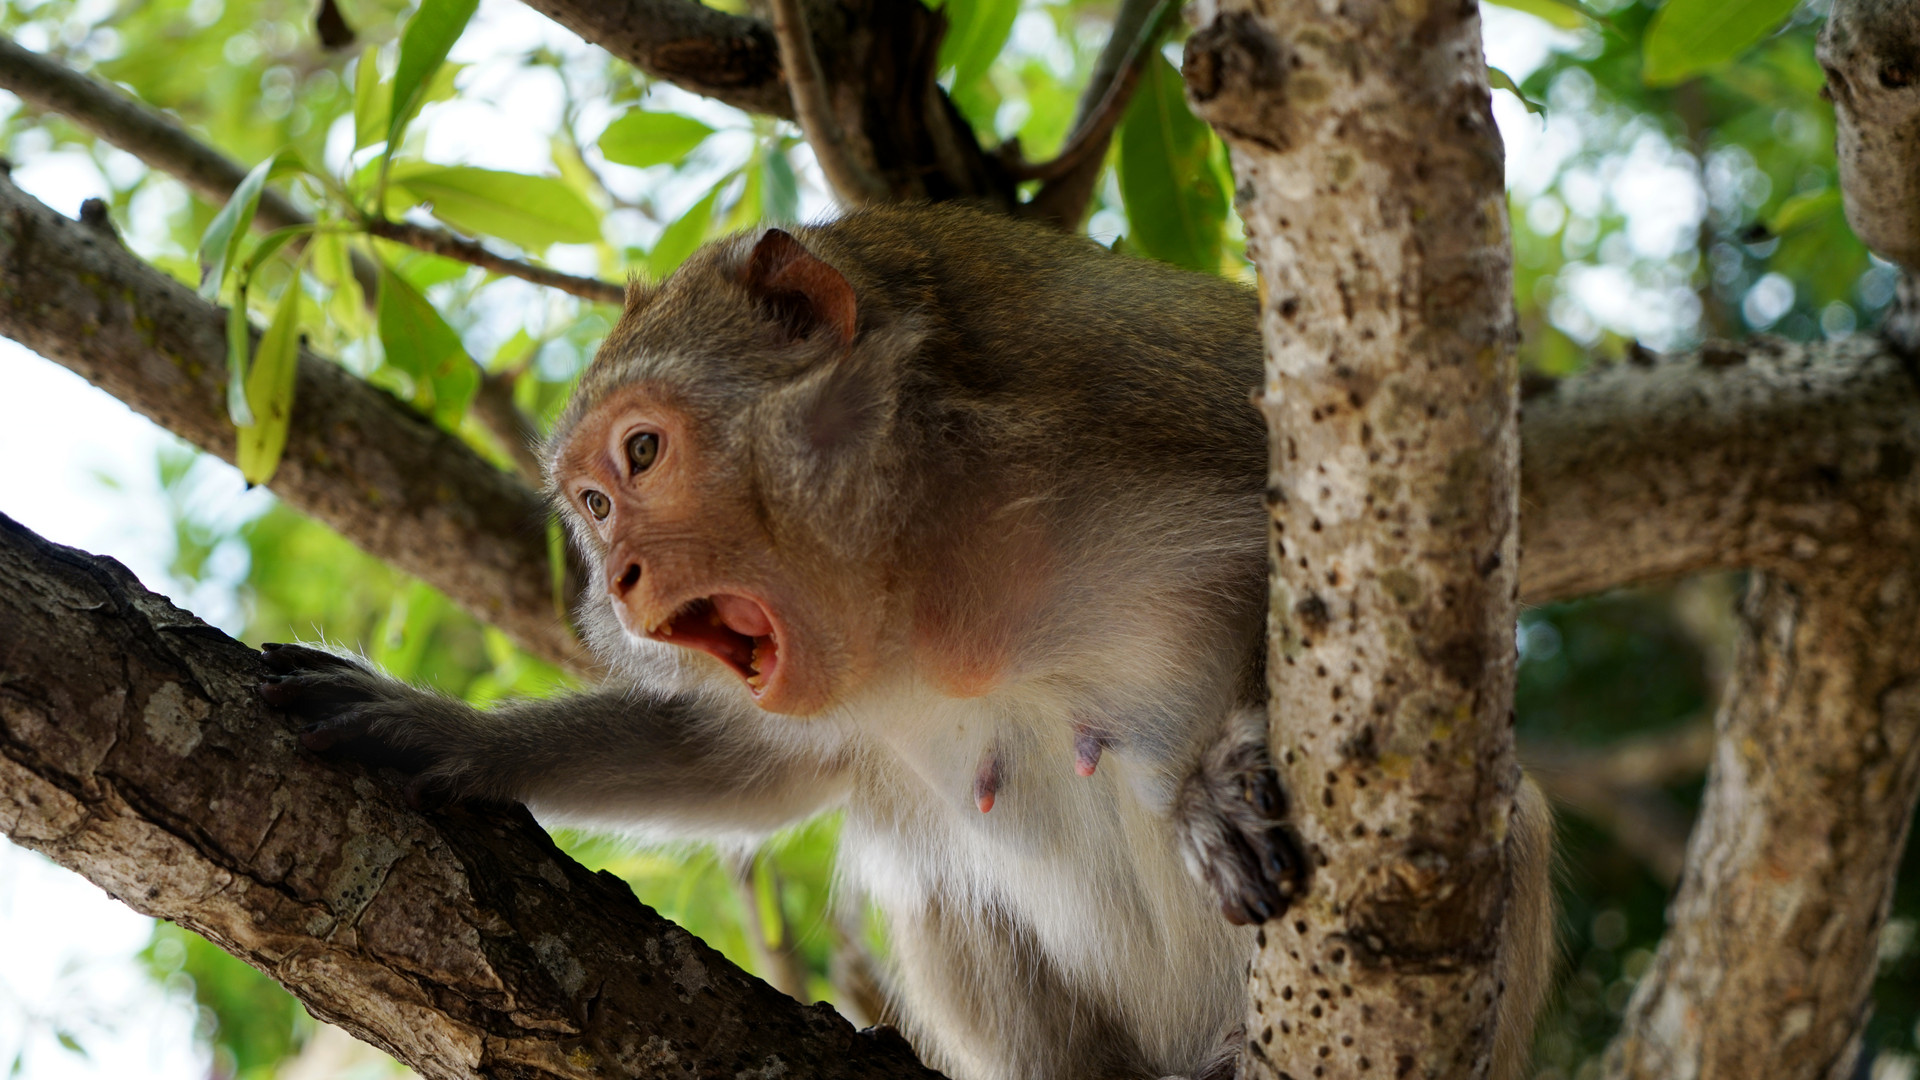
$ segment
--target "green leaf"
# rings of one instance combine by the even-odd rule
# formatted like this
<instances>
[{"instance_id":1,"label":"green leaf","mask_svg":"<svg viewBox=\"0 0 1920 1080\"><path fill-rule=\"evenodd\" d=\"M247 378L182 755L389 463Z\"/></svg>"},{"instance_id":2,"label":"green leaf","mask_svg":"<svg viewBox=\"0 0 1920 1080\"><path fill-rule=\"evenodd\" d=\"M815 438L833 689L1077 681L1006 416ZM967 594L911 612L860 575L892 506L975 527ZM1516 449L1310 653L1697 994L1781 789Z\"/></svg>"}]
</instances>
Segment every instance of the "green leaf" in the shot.
<instances>
[{"instance_id":1,"label":"green leaf","mask_svg":"<svg viewBox=\"0 0 1920 1080\"><path fill-rule=\"evenodd\" d=\"M1657 11L1646 33L1643 45L1643 79L1649 86L1670 86L1735 58L1773 32L1798 7L1798 0L1670 0Z\"/></svg>"},{"instance_id":2,"label":"green leaf","mask_svg":"<svg viewBox=\"0 0 1920 1080\"><path fill-rule=\"evenodd\" d=\"M647 259L647 266L652 276L657 280L665 277L675 269L705 240L711 224L716 199L722 189L732 178L731 173L718 183L679 219L664 229Z\"/></svg>"},{"instance_id":3,"label":"green leaf","mask_svg":"<svg viewBox=\"0 0 1920 1080\"><path fill-rule=\"evenodd\" d=\"M378 330L388 364L410 375L415 385L415 403L445 427L457 423L478 387L480 374L457 334L424 297L396 273L383 265L377 315Z\"/></svg>"},{"instance_id":4,"label":"green leaf","mask_svg":"<svg viewBox=\"0 0 1920 1080\"><path fill-rule=\"evenodd\" d=\"M769 148L763 163L766 180L763 199L766 219L778 222L796 222L799 218L799 203L797 179L786 153L786 147L783 140Z\"/></svg>"},{"instance_id":5,"label":"green leaf","mask_svg":"<svg viewBox=\"0 0 1920 1080\"><path fill-rule=\"evenodd\" d=\"M713 129L702 122L678 114L650 112L635 108L630 110L610 123L598 138L598 145L603 155L611 162L636 167L647 167L667 163L678 163L713 133Z\"/></svg>"},{"instance_id":6,"label":"green leaf","mask_svg":"<svg viewBox=\"0 0 1920 1080\"><path fill-rule=\"evenodd\" d=\"M600 241L599 214L579 193L559 177L537 176L470 167L410 162L394 165L390 174L389 195L396 189L430 206L434 216L465 233L498 237L526 249L541 249L554 242L589 243Z\"/></svg>"},{"instance_id":7,"label":"green leaf","mask_svg":"<svg viewBox=\"0 0 1920 1080\"><path fill-rule=\"evenodd\" d=\"M62 1047L75 1054L85 1058L90 1056L86 1050L74 1035L65 1030L59 1030L55 1032L56 1039Z\"/></svg>"},{"instance_id":8,"label":"green leaf","mask_svg":"<svg viewBox=\"0 0 1920 1080\"><path fill-rule=\"evenodd\" d=\"M246 290L242 287L227 310L226 327L228 377L227 384L227 405L230 420L239 428L251 425L256 421L247 398L246 386L251 338L247 316Z\"/></svg>"},{"instance_id":9,"label":"green leaf","mask_svg":"<svg viewBox=\"0 0 1920 1080\"><path fill-rule=\"evenodd\" d=\"M1768 230L1773 236L1779 236L1816 221L1820 218L1840 209L1842 202L1841 192L1832 188L1824 188L1813 191L1803 192L1790 197L1781 204L1765 223Z\"/></svg>"},{"instance_id":10,"label":"green leaf","mask_svg":"<svg viewBox=\"0 0 1920 1080\"><path fill-rule=\"evenodd\" d=\"M942 40L937 61L938 69L953 71L952 87L957 91L967 89L985 73L1004 47L1020 7L1019 0L949 0L940 8L948 21L948 32Z\"/></svg>"},{"instance_id":11,"label":"green leaf","mask_svg":"<svg viewBox=\"0 0 1920 1080\"><path fill-rule=\"evenodd\" d=\"M226 203L209 224L202 236L199 248L199 261L202 268L200 295L211 302L218 298L227 273L255 215L264 186L277 161L278 154L270 155L248 172Z\"/></svg>"},{"instance_id":12,"label":"green leaf","mask_svg":"<svg viewBox=\"0 0 1920 1080\"><path fill-rule=\"evenodd\" d=\"M478 0L421 0L420 7L409 20L401 35L399 61L394 77L387 137L389 148L398 146L402 131L426 99L429 84L477 8Z\"/></svg>"},{"instance_id":13,"label":"green leaf","mask_svg":"<svg viewBox=\"0 0 1920 1080\"><path fill-rule=\"evenodd\" d=\"M249 486L265 484L276 471L286 443L294 393L300 343L299 312L302 290L298 271L282 292L267 330L263 333L246 379L246 398L256 422L239 427L235 461Z\"/></svg>"},{"instance_id":14,"label":"green leaf","mask_svg":"<svg viewBox=\"0 0 1920 1080\"><path fill-rule=\"evenodd\" d=\"M311 223L281 227L267 233L254 247L241 267L241 274L248 279L270 258L293 239L313 233L318 226Z\"/></svg>"},{"instance_id":15,"label":"green leaf","mask_svg":"<svg viewBox=\"0 0 1920 1080\"><path fill-rule=\"evenodd\" d=\"M1577 30L1593 26L1594 22L1587 14L1575 6L1554 0L1487 0L1487 2L1535 16L1558 28L1566 30Z\"/></svg>"},{"instance_id":16,"label":"green leaf","mask_svg":"<svg viewBox=\"0 0 1920 1080\"><path fill-rule=\"evenodd\" d=\"M353 107L356 150L372 145L385 139L389 131L392 97L390 93L381 93L382 82L378 70L379 46L373 45L364 49L358 58L355 75Z\"/></svg>"},{"instance_id":17,"label":"green leaf","mask_svg":"<svg viewBox=\"0 0 1920 1080\"><path fill-rule=\"evenodd\" d=\"M1213 136L1209 127L1193 115L1186 103L1181 76L1165 58L1156 54L1145 70L1121 125L1117 175L1130 227L1130 246L1147 256L1208 273L1219 273L1222 261L1228 198L1209 162Z\"/></svg>"},{"instance_id":18,"label":"green leaf","mask_svg":"<svg viewBox=\"0 0 1920 1080\"><path fill-rule=\"evenodd\" d=\"M1507 91L1520 101L1529 113L1545 116L1545 105L1529 99L1511 77L1501 69L1488 64L1487 71L1489 83L1492 88Z\"/></svg>"}]
</instances>

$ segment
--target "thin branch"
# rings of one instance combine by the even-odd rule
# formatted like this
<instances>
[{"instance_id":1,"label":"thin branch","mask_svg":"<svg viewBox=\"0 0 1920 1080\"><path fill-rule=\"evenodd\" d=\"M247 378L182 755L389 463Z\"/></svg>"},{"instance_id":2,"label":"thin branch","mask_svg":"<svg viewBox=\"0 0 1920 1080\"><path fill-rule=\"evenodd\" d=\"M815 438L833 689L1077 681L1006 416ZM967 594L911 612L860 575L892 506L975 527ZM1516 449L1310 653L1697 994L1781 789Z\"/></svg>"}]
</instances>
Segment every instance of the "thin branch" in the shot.
<instances>
[{"instance_id":1,"label":"thin branch","mask_svg":"<svg viewBox=\"0 0 1920 1080\"><path fill-rule=\"evenodd\" d=\"M1176 9L1173 0L1147 0L1148 15L1132 38L1115 73L1102 80L1090 79L1082 107L1084 113L1069 139L1056 156L1045 162L1028 162L1015 156L1005 164L1011 176L1017 180L1059 181L1089 160L1103 157L1114 130L1126 110L1147 62L1155 55L1155 47L1169 15ZM1118 18L1108 43L1126 41ZM1094 99L1094 88L1104 81L1104 89Z\"/></svg>"},{"instance_id":2,"label":"thin branch","mask_svg":"<svg viewBox=\"0 0 1920 1080\"><path fill-rule=\"evenodd\" d=\"M479 243L442 230L407 222L370 218L363 227L372 235L413 247L419 250L476 266L489 271L559 290L586 300L617 305L624 302L624 286L599 279L573 275L495 254Z\"/></svg>"},{"instance_id":3,"label":"thin branch","mask_svg":"<svg viewBox=\"0 0 1920 1080\"><path fill-rule=\"evenodd\" d=\"M1082 153L1077 166L1042 184L1030 200L1019 207L1021 215L1038 218L1066 230L1079 231L1104 166L1105 150L1111 136L1111 127L1105 137L1093 141ZM1096 114L1132 53L1132 47L1157 19L1161 0L1122 0L1107 41L1095 63L1079 103L1073 130L1084 129Z\"/></svg>"},{"instance_id":4,"label":"thin branch","mask_svg":"<svg viewBox=\"0 0 1920 1080\"><path fill-rule=\"evenodd\" d=\"M1698 778L1708 768L1715 736L1709 724L1695 722L1675 731L1628 739L1600 749L1554 744L1522 744L1518 755L1552 801L1573 810L1607 830L1621 847L1642 862L1664 886L1675 884L1684 868L1686 845L1692 822L1684 807L1660 788Z\"/></svg>"},{"instance_id":5,"label":"thin branch","mask_svg":"<svg viewBox=\"0 0 1920 1080\"><path fill-rule=\"evenodd\" d=\"M774 31L793 104L794 115L836 195L844 202L856 205L890 200L894 194L888 184L857 158L834 115L819 58L815 51L800 0L770 0Z\"/></svg>"},{"instance_id":6,"label":"thin branch","mask_svg":"<svg viewBox=\"0 0 1920 1080\"><path fill-rule=\"evenodd\" d=\"M430 1080L508 1076L547 1080L617 1077L788 1076L840 1080L937 1080L892 1031L857 1032L827 1005L804 1006L778 993L636 900L626 882L587 870L561 852L523 809L458 807L426 815L407 806L398 788L356 766L330 764L301 749L287 717L264 705L255 688L268 672L256 653L146 590L119 564L53 545L0 515L0 797L0 832L80 873L139 911L186 925L281 982L319 1016L394 1055Z\"/></svg>"},{"instance_id":7,"label":"thin branch","mask_svg":"<svg viewBox=\"0 0 1920 1080\"><path fill-rule=\"evenodd\" d=\"M338 365L303 350L285 455L270 487L292 506L322 521L365 550L434 585L480 619L493 623L535 655L577 669L593 669L556 603L551 584L543 502L525 483L489 464L464 443ZM0 333L77 372L154 421L213 454L233 461L236 432L226 413L225 312L84 224L65 218L0 177Z\"/></svg>"},{"instance_id":8,"label":"thin branch","mask_svg":"<svg viewBox=\"0 0 1920 1080\"><path fill-rule=\"evenodd\" d=\"M154 169L173 176L211 205L223 205L247 174L247 168L196 138L172 117L51 58L24 48L0 35L0 86L38 110L59 113L106 142L134 155ZM261 194L252 226L262 231L312 223L312 219L276 190L268 189ZM370 299L378 283L375 267L356 254L353 264L354 276Z\"/></svg>"},{"instance_id":9,"label":"thin branch","mask_svg":"<svg viewBox=\"0 0 1920 1080\"><path fill-rule=\"evenodd\" d=\"M168 115L44 55L25 49L9 38L0 35L0 86L36 109L62 114L103 140L130 153L157 170L174 176L211 204L222 205L249 170L193 136ZM270 190L262 193L256 216L256 228L270 229L311 223L312 219L280 194Z\"/></svg>"}]
</instances>

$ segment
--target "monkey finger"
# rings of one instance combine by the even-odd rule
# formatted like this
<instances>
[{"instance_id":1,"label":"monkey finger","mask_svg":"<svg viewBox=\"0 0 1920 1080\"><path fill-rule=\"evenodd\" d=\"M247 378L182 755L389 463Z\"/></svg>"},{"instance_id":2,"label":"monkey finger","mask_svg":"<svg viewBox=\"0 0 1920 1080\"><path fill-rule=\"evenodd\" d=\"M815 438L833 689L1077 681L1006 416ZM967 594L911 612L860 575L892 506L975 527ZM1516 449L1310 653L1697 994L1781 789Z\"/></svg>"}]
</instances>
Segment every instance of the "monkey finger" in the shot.
<instances>
[{"instance_id":1,"label":"monkey finger","mask_svg":"<svg viewBox=\"0 0 1920 1080\"><path fill-rule=\"evenodd\" d=\"M291 674L299 670L316 671L333 671L360 670L359 665L348 659L326 651L302 645L281 643L262 643L260 651L261 659L278 674Z\"/></svg>"},{"instance_id":2,"label":"monkey finger","mask_svg":"<svg viewBox=\"0 0 1920 1080\"><path fill-rule=\"evenodd\" d=\"M269 676L257 685L258 692L269 704L309 720L326 720L345 709L376 699L374 688L355 680L344 679L332 674Z\"/></svg>"}]
</instances>

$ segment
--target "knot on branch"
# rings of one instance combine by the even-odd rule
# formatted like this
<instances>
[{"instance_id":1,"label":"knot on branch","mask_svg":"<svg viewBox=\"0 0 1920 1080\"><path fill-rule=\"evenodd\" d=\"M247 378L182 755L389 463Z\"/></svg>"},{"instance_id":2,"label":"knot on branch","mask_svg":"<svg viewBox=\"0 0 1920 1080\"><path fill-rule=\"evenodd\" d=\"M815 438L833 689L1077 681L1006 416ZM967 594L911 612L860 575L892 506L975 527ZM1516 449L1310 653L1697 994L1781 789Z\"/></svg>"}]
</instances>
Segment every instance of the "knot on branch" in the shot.
<instances>
[{"instance_id":1,"label":"knot on branch","mask_svg":"<svg viewBox=\"0 0 1920 1080\"><path fill-rule=\"evenodd\" d=\"M1252 13L1232 11L1197 30L1187 43L1181 69L1194 110L1211 124L1231 136L1263 145L1279 153L1291 145L1288 87L1289 71L1296 63L1286 46L1271 34Z\"/></svg>"}]
</instances>

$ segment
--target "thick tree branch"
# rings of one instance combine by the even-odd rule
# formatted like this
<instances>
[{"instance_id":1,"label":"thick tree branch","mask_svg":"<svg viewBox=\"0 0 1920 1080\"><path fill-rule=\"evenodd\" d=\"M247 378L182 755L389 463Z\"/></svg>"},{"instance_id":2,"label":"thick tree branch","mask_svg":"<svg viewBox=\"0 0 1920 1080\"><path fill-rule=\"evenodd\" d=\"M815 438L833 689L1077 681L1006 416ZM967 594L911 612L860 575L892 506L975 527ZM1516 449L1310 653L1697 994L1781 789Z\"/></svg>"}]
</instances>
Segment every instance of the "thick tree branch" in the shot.
<instances>
[{"instance_id":1,"label":"thick tree branch","mask_svg":"<svg viewBox=\"0 0 1920 1080\"><path fill-rule=\"evenodd\" d=\"M1252 256L1262 278L1266 379L1261 397L1273 448L1267 498L1273 521L1268 663L1274 759L1301 804L1297 827L1316 869L1308 895L1260 935L1242 1075L1260 1078L1415 1074L1434 1080L1516 1074L1517 1060L1493 1061L1503 993L1520 998L1515 1026L1531 1021L1530 972L1502 971L1503 935L1517 942L1543 931L1507 915L1540 908L1545 867L1510 866L1509 833L1523 830L1511 726L1518 549L1519 442L1511 271L1500 140L1491 115L1476 6L1200 0L1184 67L1192 102L1228 143ZM1503 1058L1520 1058L1527 1040L1525 1030L1503 1033Z\"/></svg>"},{"instance_id":2,"label":"thick tree branch","mask_svg":"<svg viewBox=\"0 0 1920 1080\"><path fill-rule=\"evenodd\" d=\"M760 19L727 13L692 0L527 0L529 6L651 76L749 112L794 119L792 101L782 76L779 52L771 27Z\"/></svg>"},{"instance_id":3,"label":"thick tree branch","mask_svg":"<svg viewBox=\"0 0 1920 1080\"><path fill-rule=\"evenodd\" d=\"M844 205L859 205L887 200L891 194L888 185L856 154L836 117L835 110L800 0L770 0L774 31L793 104L793 113L833 190Z\"/></svg>"},{"instance_id":4,"label":"thick tree branch","mask_svg":"<svg viewBox=\"0 0 1920 1080\"><path fill-rule=\"evenodd\" d=\"M945 18L915 0L803 0L812 48L819 61L823 91L849 155L866 161L885 184L888 199L905 201L965 199L1010 209L1015 201L1014 184L979 145L970 126L935 82L939 41L945 30ZM689 90L755 112L793 119L797 118L772 26L758 19L726 14L689 0L528 0L530 6L644 71Z\"/></svg>"},{"instance_id":5,"label":"thick tree branch","mask_svg":"<svg viewBox=\"0 0 1920 1080\"><path fill-rule=\"evenodd\" d=\"M1913 646L1920 615L1919 499L1910 485L1881 512L1821 545L1847 549L1814 554L1814 569L1796 575L1756 575L1744 606L1743 633L1730 690L1716 723L1719 741L1680 889L1668 912L1669 929L1650 970L1639 984L1606 1064L1608 1076L1639 1078L1839 1078L1851 1076L1876 964L1876 951L1920 783L1920 651ZM1824 554L1847 563L1843 571L1831 569Z\"/></svg>"},{"instance_id":6,"label":"thick tree branch","mask_svg":"<svg viewBox=\"0 0 1920 1080\"><path fill-rule=\"evenodd\" d=\"M457 810L426 816L406 808L396 789L355 766L334 766L308 754L253 689L267 672L255 653L145 590L118 564L48 543L0 515L0 833L79 872L137 910L185 924L277 979L321 1017L380 1047L429 1078L538 1078L802 1076L828 1078L935 1078L891 1031L858 1033L826 1005L802 1006L753 978L639 902L618 878L588 872L559 851L523 810Z\"/></svg>"},{"instance_id":7,"label":"thick tree branch","mask_svg":"<svg viewBox=\"0 0 1920 1080\"><path fill-rule=\"evenodd\" d=\"M326 523L370 552L435 585L476 616L496 624L538 656L577 667L583 656L550 591L544 505L524 483L492 466L454 437L336 365L303 352L287 449L271 488L291 505ZM235 432L226 415L224 313L98 232L59 215L0 177L0 333L70 368L178 435L229 461L235 453Z\"/></svg>"},{"instance_id":8,"label":"thick tree branch","mask_svg":"<svg viewBox=\"0 0 1920 1080\"><path fill-rule=\"evenodd\" d=\"M1920 395L1901 358L1869 334L1810 346L1762 337L1737 345L1715 342L1687 356L1596 371L1529 398L1523 406L1522 598L1537 603L1710 570L1753 568L1792 569L1818 557L1843 559L1856 549L1847 540L1884 506L1889 493L1907 485L1920 455Z\"/></svg>"},{"instance_id":9,"label":"thick tree branch","mask_svg":"<svg viewBox=\"0 0 1920 1080\"><path fill-rule=\"evenodd\" d=\"M1818 41L1817 56L1827 76L1827 91L1835 108L1837 155L1846 215L1857 235L1875 252L1910 269L1920 266L1920 172L1913 167L1920 158L1920 104L1911 88L1920 78L1914 43L1920 40L1920 12L1913 5L1882 0L1836 0Z\"/></svg>"}]
</instances>

